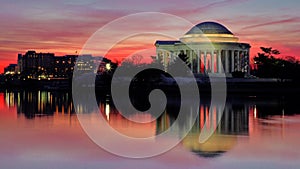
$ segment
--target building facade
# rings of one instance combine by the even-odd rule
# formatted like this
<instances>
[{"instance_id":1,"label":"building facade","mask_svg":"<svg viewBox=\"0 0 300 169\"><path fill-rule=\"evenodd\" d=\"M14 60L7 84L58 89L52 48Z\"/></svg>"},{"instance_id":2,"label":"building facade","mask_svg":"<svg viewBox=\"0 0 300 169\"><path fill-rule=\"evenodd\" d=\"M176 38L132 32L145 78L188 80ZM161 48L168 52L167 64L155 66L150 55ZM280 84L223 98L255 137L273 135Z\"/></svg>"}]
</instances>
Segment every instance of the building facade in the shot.
<instances>
[{"instance_id":1,"label":"building facade","mask_svg":"<svg viewBox=\"0 0 300 169\"><path fill-rule=\"evenodd\" d=\"M51 77L60 78L68 78L72 77L72 76L74 69L75 64L78 57L78 55L67 55L63 56L58 56L54 58L53 71L52 69Z\"/></svg>"},{"instance_id":2,"label":"building facade","mask_svg":"<svg viewBox=\"0 0 300 169\"><path fill-rule=\"evenodd\" d=\"M227 77L231 77L234 73L240 73L245 76L250 75L250 45L247 43L241 43L237 37L223 25L215 22L205 22L198 24L191 29L182 37L177 41L163 41L159 40L155 43L157 54L157 58L164 66L166 72L169 66L179 58L183 60L187 64L194 74L200 74L213 76L215 75L226 74Z\"/></svg>"},{"instance_id":3,"label":"building facade","mask_svg":"<svg viewBox=\"0 0 300 169\"><path fill-rule=\"evenodd\" d=\"M55 56L54 53L38 53L34 51L28 51L23 55L18 53L18 63L9 65L5 70L8 74L20 74L23 80L30 79L39 79L37 80L47 79L48 80L61 78L68 79L72 78L74 70L75 70L81 73L89 73L91 72L103 74L105 72L109 72L117 67L117 64L108 59L104 57L94 57L91 55L75 55Z\"/></svg>"},{"instance_id":4,"label":"building facade","mask_svg":"<svg viewBox=\"0 0 300 169\"><path fill-rule=\"evenodd\" d=\"M21 67L22 73L28 77L26 78L38 78L39 76L43 76L43 77L49 74L51 74L53 68L54 62L54 57L55 59L54 53L38 53L34 51L27 51L20 59L18 54L18 63L22 65L18 66Z\"/></svg>"}]
</instances>

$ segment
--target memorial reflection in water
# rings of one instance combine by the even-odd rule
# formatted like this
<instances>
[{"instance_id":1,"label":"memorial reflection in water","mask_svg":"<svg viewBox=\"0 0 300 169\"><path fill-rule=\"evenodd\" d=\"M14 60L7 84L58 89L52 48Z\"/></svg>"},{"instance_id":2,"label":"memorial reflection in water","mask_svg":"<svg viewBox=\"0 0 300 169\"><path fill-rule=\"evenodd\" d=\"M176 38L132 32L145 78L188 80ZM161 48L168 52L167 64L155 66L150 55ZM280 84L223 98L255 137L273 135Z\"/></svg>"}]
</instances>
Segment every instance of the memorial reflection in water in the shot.
<instances>
[{"instance_id":1,"label":"memorial reflection in water","mask_svg":"<svg viewBox=\"0 0 300 169\"><path fill-rule=\"evenodd\" d=\"M227 102L224 110L221 110L218 105L210 105L210 99L201 99L199 110L199 114L192 129L182 141L181 144L187 149L199 155L207 157L214 157L230 150L235 146L239 138L246 138L251 136L251 132L255 131L255 125L261 121L255 119L267 118L271 115L285 116L293 113L295 106L290 100L286 101L289 98L268 98L236 96L228 96ZM91 110L83 105L74 108L72 100L72 96L70 92L44 91L6 91L3 95L5 102L8 107L17 107L17 118L24 116L28 119L43 118L57 114L64 115L58 117L75 116L75 109L77 113L83 113L92 118L99 112L95 110ZM148 137L160 134L168 129L177 118L177 114L173 111L178 104L174 103L169 108L168 107L158 119L154 119L152 115L147 113L133 113L128 120L122 116L118 110L116 110L110 97L106 96L97 98L99 102L99 109L109 125L121 133L133 137ZM207 129L216 128L214 134L205 143L199 144L199 135L207 119ZM187 115L185 120L182 121L176 126L179 136L182 129L194 120ZM132 118L142 118L152 122L142 124L136 123L129 120ZM221 121L218 125L217 121L221 117Z\"/></svg>"}]
</instances>

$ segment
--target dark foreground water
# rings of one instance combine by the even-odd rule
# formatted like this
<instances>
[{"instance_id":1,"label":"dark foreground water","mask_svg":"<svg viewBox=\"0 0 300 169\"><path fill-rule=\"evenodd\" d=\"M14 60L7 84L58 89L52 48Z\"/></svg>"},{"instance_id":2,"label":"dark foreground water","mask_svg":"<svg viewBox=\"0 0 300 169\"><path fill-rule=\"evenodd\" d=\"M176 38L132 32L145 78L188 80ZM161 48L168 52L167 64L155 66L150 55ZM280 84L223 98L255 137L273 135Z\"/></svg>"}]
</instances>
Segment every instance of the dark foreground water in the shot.
<instances>
[{"instance_id":1,"label":"dark foreground water","mask_svg":"<svg viewBox=\"0 0 300 169\"><path fill-rule=\"evenodd\" d=\"M73 106L71 93L61 91L57 92L45 91L1 91L0 96L0 169L17 168L27 169L44 168L78 169L89 168L106 169L110 168L127 169L135 168L140 169L156 169L213 168L281 168L300 168L300 162L300 116L299 101L286 96L228 96L221 122L218 126L216 122L218 109L218 105L212 105L205 98L201 103L199 109L199 115L194 126L188 135L175 148L161 155L144 159L132 159L119 157L104 150L91 141L82 129L74 110L81 111L88 118L93 119L97 113L78 106ZM147 137L156 135L168 129L176 119L177 115L173 111L177 110L175 102L158 119L154 119L151 114L132 114L131 119L145 119L153 122L142 124L134 123L123 117L114 107L109 97L100 97L98 106L109 125L121 133L133 137ZM211 117L208 125L217 128L215 132L209 140L203 144L198 143L199 134L207 116ZM211 107L213 111L210 116L207 110Z\"/></svg>"}]
</instances>

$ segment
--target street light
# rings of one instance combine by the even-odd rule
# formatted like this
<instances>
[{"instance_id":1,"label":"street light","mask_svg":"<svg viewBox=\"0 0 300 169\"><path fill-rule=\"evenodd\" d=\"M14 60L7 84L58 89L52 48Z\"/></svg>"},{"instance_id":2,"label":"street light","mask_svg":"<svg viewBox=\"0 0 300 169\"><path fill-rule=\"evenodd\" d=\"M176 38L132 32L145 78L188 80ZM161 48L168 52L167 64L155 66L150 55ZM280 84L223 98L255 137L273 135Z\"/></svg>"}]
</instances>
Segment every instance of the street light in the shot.
<instances>
[{"instance_id":1,"label":"street light","mask_svg":"<svg viewBox=\"0 0 300 169\"><path fill-rule=\"evenodd\" d=\"M109 71L111 70L111 65L112 64L108 63L105 65L106 70Z\"/></svg>"}]
</instances>

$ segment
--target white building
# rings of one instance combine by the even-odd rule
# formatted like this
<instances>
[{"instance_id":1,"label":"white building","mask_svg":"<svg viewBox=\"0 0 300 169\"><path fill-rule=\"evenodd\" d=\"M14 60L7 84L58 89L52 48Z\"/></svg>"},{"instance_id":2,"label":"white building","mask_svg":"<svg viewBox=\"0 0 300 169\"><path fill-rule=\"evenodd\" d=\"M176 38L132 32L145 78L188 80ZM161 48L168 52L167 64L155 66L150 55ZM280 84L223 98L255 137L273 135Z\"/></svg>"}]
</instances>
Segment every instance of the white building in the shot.
<instances>
[{"instance_id":1,"label":"white building","mask_svg":"<svg viewBox=\"0 0 300 169\"><path fill-rule=\"evenodd\" d=\"M225 73L227 77L231 77L233 72L243 72L246 76L250 74L250 58L249 60L250 48L251 46L247 43L240 43L238 39L234 34L221 24L214 22L205 22L198 24L191 29L182 37L177 41L164 41L158 40L155 44L157 51L157 59L161 60L161 61L165 67L166 72L169 65L173 63L178 57L182 58L186 58L187 63L195 75L196 74L203 74L212 76L217 75L221 73Z\"/></svg>"}]
</instances>

